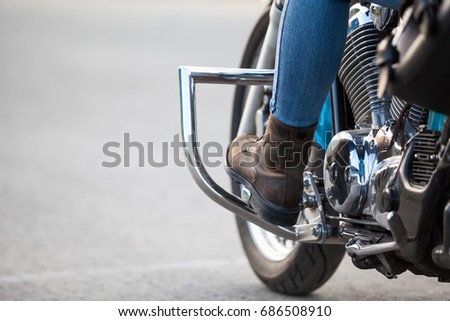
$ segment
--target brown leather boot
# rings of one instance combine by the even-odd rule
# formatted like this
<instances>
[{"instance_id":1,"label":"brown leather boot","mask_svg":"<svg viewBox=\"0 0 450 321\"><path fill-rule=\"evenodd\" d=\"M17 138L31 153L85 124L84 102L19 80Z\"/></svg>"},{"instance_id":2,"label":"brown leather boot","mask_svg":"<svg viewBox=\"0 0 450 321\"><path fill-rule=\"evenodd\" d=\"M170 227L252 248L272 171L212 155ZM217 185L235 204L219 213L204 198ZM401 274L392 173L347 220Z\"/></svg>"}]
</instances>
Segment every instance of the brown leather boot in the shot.
<instances>
[{"instance_id":1,"label":"brown leather boot","mask_svg":"<svg viewBox=\"0 0 450 321\"><path fill-rule=\"evenodd\" d=\"M300 210L300 203L303 192L303 172L308 160L308 148L314 136L316 125L304 128L291 127L282 123L272 115L270 115L265 135L259 138L254 135L242 135L238 137L229 145L227 153L227 163L226 170L232 179L245 186L251 193L250 204L255 210L260 215L267 221L276 225L291 226L296 224Z\"/></svg>"}]
</instances>

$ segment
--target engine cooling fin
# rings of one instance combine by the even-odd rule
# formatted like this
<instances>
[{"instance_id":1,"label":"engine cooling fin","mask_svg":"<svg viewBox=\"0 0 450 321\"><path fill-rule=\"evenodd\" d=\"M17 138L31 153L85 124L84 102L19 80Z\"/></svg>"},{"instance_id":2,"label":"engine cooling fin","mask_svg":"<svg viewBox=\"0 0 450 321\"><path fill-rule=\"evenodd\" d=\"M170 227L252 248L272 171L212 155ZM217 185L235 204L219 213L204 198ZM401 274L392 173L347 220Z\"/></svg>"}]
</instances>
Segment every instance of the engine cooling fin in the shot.
<instances>
[{"instance_id":1,"label":"engine cooling fin","mask_svg":"<svg viewBox=\"0 0 450 321\"><path fill-rule=\"evenodd\" d=\"M408 117L408 120L416 127L427 124L428 120L429 110L416 105L413 105L410 109ZM391 110L391 115L393 119L398 120L402 111L408 103L400 98L394 96L392 97Z\"/></svg>"},{"instance_id":2,"label":"engine cooling fin","mask_svg":"<svg viewBox=\"0 0 450 321\"><path fill-rule=\"evenodd\" d=\"M379 32L372 23L366 23L353 30L347 37L345 50L338 76L344 87L348 97L356 124L371 124L371 109L379 107L380 101L377 97L377 93L379 72L375 62L375 58L379 37Z\"/></svg>"},{"instance_id":3,"label":"engine cooling fin","mask_svg":"<svg viewBox=\"0 0 450 321\"><path fill-rule=\"evenodd\" d=\"M414 141L413 153L414 157L411 166L411 171L414 182L419 185L427 185L431 178L433 172L437 166L436 145L439 138L440 134L435 132L426 132L418 134Z\"/></svg>"}]
</instances>

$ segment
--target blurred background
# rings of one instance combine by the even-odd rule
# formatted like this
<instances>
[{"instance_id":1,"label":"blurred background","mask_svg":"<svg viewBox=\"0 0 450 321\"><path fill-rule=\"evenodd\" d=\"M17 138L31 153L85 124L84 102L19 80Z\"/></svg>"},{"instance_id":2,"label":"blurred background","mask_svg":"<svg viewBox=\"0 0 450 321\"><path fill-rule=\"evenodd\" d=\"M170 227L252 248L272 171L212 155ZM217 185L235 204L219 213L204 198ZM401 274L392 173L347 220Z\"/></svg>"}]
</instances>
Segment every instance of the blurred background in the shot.
<instances>
[{"instance_id":1,"label":"blurred background","mask_svg":"<svg viewBox=\"0 0 450 321\"><path fill-rule=\"evenodd\" d=\"M131 167L103 168L102 161L113 161L102 153L103 144L116 141L123 146L124 134L128 132L132 141L153 143L153 160L164 161L164 142L171 143L180 128L177 66L182 65L237 67L247 39L265 4L258 0L0 0L0 300L286 300L295 299L270 292L253 274L241 249L233 215L213 203L195 185L187 169L176 166L173 161L174 151L169 147L168 166L161 168L146 166L141 168L136 150L131 153ZM325 286L303 300L339 300L442 299L450 297L450 287L431 279L405 274L390 282L375 271L358 271L346 257L337 273ZM233 87L207 85L199 89L200 139L227 145ZM230 184L220 166L212 170L214 177L223 184Z\"/></svg>"}]
</instances>

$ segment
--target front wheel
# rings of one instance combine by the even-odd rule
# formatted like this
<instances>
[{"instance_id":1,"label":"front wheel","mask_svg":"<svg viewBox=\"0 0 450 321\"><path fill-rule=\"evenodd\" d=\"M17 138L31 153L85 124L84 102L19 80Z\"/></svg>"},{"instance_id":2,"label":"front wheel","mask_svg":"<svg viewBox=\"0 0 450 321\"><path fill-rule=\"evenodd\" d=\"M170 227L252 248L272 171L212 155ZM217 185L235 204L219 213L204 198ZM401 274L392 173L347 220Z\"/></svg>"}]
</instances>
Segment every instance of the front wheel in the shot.
<instances>
[{"instance_id":1,"label":"front wheel","mask_svg":"<svg viewBox=\"0 0 450 321\"><path fill-rule=\"evenodd\" d=\"M297 295L308 294L323 285L333 274L337 268L344 254L344 247L337 245L325 245L294 242L281 238L237 217L237 225L243 247L250 263L257 276L272 290L285 294L293 294ZM248 42L241 65L242 68L253 68L256 64L269 22L269 11L267 10L260 19L254 29ZM247 88L240 86L236 89L233 111L231 135L232 139L236 136L241 118L247 94ZM232 182L233 191L236 195L240 195L241 188L239 184ZM265 98L261 97L262 105Z\"/></svg>"}]
</instances>

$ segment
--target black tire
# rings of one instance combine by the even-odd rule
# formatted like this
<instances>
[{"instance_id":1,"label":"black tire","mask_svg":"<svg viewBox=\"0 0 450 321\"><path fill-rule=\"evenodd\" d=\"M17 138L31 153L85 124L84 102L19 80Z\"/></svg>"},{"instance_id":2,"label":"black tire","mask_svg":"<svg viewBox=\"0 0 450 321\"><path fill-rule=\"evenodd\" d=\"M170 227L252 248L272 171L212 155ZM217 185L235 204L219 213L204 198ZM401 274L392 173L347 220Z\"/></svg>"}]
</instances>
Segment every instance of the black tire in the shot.
<instances>
[{"instance_id":1,"label":"black tire","mask_svg":"<svg viewBox=\"0 0 450 321\"><path fill-rule=\"evenodd\" d=\"M326 245L299 243L295 244L292 251L282 260L271 260L261 252L252 235L250 225L244 220L237 217L237 225L243 247L253 269L260 280L273 290L284 294L297 295L305 295L315 290L324 284L333 274L339 265L344 254L344 247L340 245ZM269 9L262 16L255 27L248 42L241 64L242 68L254 68L269 22ZM231 138L236 136L247 93L246 87L237 86L235 94L232 119ZM240 188L239 184L232 182L233 193L240 195Z\"/></svg>"}]
</instances>

